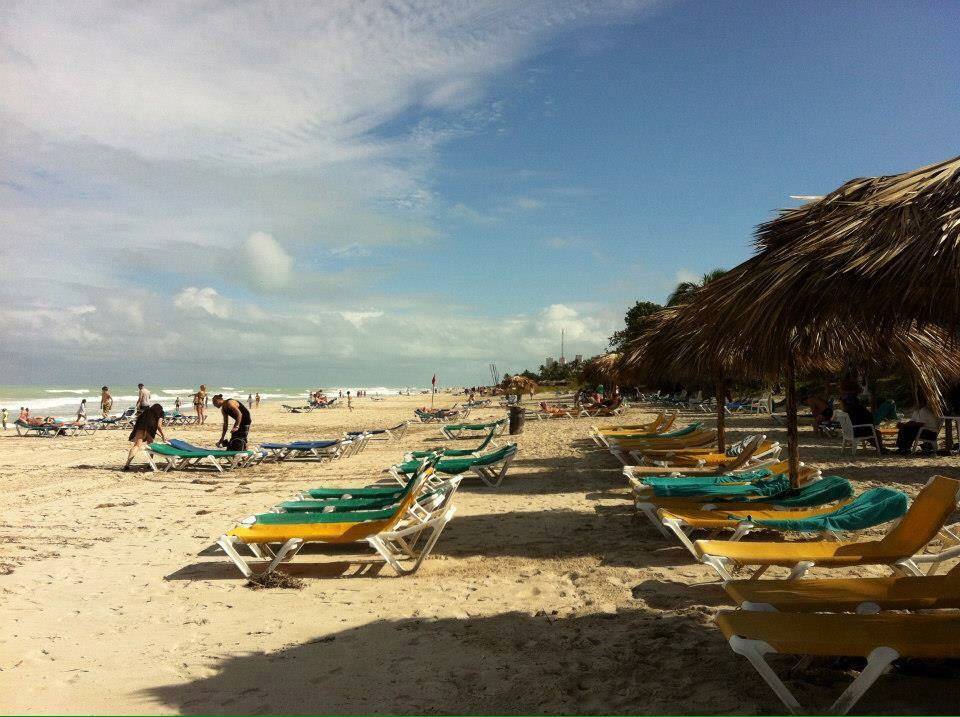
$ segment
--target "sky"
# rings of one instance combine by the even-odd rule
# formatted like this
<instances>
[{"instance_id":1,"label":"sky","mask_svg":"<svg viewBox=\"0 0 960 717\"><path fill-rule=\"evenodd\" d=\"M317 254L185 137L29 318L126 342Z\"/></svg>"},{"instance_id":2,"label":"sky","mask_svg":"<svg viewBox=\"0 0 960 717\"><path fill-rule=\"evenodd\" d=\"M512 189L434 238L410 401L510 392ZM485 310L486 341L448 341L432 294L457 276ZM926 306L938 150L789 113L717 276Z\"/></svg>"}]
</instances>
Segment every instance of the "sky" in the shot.
<instances>
[{"instance_id":1,"label":"sky","mask_svg":"<svg viewBox=\"0 0 960 717\"><path fill-rule=\"evenodd\" d=\"M600 354L634 300L664 301L677 282L740 263L752 253L752 229L797 195L822 194L853 177L900 172L960 154L960 3L524 0L239 3L231 1L146 3L88 0L82 3L5 2L0 20L0 384L59 384L127 381L291 385L427 385L435 372L442 386L485 382L491 361L504 373L533 368L560 352L560 330L566 330L566 356Z\"/></svg>"}]
</instances>

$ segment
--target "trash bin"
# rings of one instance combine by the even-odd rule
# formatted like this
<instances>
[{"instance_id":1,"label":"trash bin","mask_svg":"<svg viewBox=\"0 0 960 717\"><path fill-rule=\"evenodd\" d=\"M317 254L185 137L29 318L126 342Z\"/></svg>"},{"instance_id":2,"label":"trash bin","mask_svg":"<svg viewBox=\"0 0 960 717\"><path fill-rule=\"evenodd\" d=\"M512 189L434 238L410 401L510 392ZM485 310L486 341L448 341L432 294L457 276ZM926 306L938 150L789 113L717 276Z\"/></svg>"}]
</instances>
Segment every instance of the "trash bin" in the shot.
<instances>
[{"instance_id":1,"label":"trash bin","mask_svg":"<svg viewBox=\"0 0 960 717\"><path fill-rule=\"evenodd\" d=\"M509 407L509 435L515 435L521 433L523 429L525 420L525 409L521 406L516 405Z\"/></svg>"}]
</instances>

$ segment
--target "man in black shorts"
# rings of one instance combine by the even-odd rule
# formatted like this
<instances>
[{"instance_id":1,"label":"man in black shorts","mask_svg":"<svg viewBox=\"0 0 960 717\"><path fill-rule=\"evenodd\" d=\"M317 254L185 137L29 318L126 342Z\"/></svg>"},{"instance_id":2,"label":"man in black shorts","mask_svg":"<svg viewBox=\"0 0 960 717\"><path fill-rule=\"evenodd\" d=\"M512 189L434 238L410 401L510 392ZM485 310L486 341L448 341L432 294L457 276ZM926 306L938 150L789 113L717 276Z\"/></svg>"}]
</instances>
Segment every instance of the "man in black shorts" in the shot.
<instances>
[{"instance_id":1,"label":"man in black shorts","mask_svg":"<svg viewBox=\"0 0 960 717\"><path fill-rule=\"evenodd\" d=\"M223 417L223 426L221 438L218 442L218 446L223 446L230 450L246 450L251 418L249 411L244 404L236 399L224 399L221 393L212 398L213 405L221 410ZM230 417L234 419L234 423L229 442L225 440Z\"/></svg>"}]
</instances>

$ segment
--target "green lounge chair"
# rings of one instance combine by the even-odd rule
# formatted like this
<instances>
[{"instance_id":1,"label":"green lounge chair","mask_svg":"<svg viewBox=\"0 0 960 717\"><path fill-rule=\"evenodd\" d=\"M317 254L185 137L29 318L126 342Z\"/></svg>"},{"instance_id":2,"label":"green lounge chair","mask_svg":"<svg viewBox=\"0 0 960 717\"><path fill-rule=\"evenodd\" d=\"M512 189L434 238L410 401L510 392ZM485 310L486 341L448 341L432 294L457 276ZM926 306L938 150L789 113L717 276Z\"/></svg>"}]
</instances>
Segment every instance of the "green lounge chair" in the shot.
<instances>
[{"instance_id":1,"label":"green lounge chair","mask_svg":"<svg viewBox=\"0 0 960 717\"><path fill-rule=\"evenodd\" d=\"M451 475L460 475L472 470L483 482L492 487L498 486L506 475L507 471L517 452L517 444L508 444L496 451L480 456L464 458L441 459L436 465L436 472ZM416 471L419 461L410 461L391 467L388 471L400 484L405 484L407 480L406 476Z\"/></svg>"},{"instance_id":2,"label":"green lounge chair","mask_svg":"<svg viewBox=\"0 0 960 717\"><path fill-rule=\"evenodd\" d=\"M319 513L309 512L264 513L248 517L218 540L218 544L248 580L257 575L237 550L244 545L257 557L268 561L261 575L269 574L283 561L292 559L306 543L339 544L366 542L401 576L415 572L432 550L445 526L452 518L455 512L452 500L461 479L456 477L442 483L428 503L420 504L415 497L434 471L428 466L415 474L413 484L405 497L387 509Z\"/></svg>"},{"instance_id":3,"label":"green lounge chair","mask_svg":"<svg viewBox=\"0 0 960 717\"><path fill-rule=\"evenodd\" d=\"M474 437L476 433L481 432L494 431L494 436L502 435L507 425L507 419L501 419L494 422L471 424L449 424L445 425L441 428L441 432L449 439L465 438Z\"/></svg>"},{"instance_id":4,"label":"green lounge chair","mask_svg":"<svg viewBox=\"0 0 960 717\"><path fill-rule=\"evenodd\" d=\"M493 441L494 436L496 432L496 428L491 428L488 434L481 444L473 448L467 449L444 448L432 450L425 450L408 452L404 457L404 462L426 457L438 451L446 458L465 457L473 457L481 453L492 444L495 449L496 445Z\"/></svg>"},{"instance_id":5,"label":"green lounge chair","mask_svg":"<svg viewBox=\"0 0 960 717\"><path fill-rule=\"evenodd\" d=\"M147 460L152 470L165 472L175 469L180 469L208 465L214 468L217 472L238 467L255 455L254 451L204 450L183 450L164 443L152 443L144 450ZM164 463L158 468L155 458L164 458Z\"/></svg>"}]
</instances>

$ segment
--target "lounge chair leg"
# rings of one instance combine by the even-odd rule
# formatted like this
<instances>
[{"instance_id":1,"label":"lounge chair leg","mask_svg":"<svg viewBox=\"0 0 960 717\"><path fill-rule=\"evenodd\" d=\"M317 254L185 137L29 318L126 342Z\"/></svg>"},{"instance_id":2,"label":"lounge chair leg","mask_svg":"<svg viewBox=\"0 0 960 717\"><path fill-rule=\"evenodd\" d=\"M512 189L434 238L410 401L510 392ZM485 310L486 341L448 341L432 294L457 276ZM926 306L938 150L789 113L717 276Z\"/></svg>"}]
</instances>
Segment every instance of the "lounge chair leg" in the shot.
<instances>
[{"instance_id":1,"label":"lounge chair leg","mask_svg":"<svg viewBox=\"0 0 960 717\"><path fill-rule=\"evenodd\" d=\"M651 503L637 501L635 504L637 511L645 515L648 519L664 537L669 537L670 533L657 514L657 507Z\"/></svg>"},{"instance_id":2,"label":"lounge chair leg","mask_svg":"<svg viewBox=\"0 0 960 717\"><path fill-rule=\"evenodd\" d=\"M262 575L268 575L273 572L280 563L289 556L291 558L295 556L303 546L304 542L302 538L291 538L284 543L264 571Z\"/></svg>"},{"instance_id":3,"label":"lounge chair leg","mask_svg":"<svg viewBox=\"0 0 960 717\"><path fill-rule=\"evenodd\" d=\"M764 655L771 652L776 652L769 644L762 641L745 639L735 635L729 639L729 644L734 652L747 658L761 676L792 714L797 714L803 712L803 708L783 682L766 661Z\"/></svg>"},{"instance_id":4,"label":"lounge chair leg","mask_svg":"<svg viewBox=\"0 0 960 717\"><path fill-rule=\"evenodd\" d=\"M691 553L696 558L696 552L692 542L678 520L668 518L661 521L661 532L664 527L670 530Z\"/></svg>"},{"instance_id":5,"label":"lounge chair leg","mask_svg":"<svg viewBox=\"0 0 960 717\"><path fill-rule=\"evenodd\" d=\"M234 540L231 536L222 535L217 543L220 547L231 559L246 578L251 579L254 575L252 570L244 559L237 551L235 547Z\"/></svg>"},{"instance_id":6,"label":"lounge chair leg","mask_svg":"<svg viewBox=\"0 0 960 717\"><path fill-rule=\"evenodd\" d=\"M751 574L749 580L757 580L768 570L770 566L766 565L760 567Z\"/></svg>"},{"instance_id":7,"label":"lounge chair leg","mask_svg":"<svg viewBox=\"0 0 960 717\"><path fill-rule=\"evenodd\" d=\"M731 573L729 572L727 562L724 558L711 555L704 555L701 559L703 563L713 567L717 572L724 583L734 579Z\"/></svg>"},{"instance_id":8,"label":"lounge chair leg","mask_svg":"<svg viewBox=\"0 0 960 717\"><path fill-rule=\"evenodd\" d=\"M802 578L807 571L814 566L814 563L810 561L802 561L797 563L791 571L787 579L791 580Z\"/></svg>"},{"instance_id":9,"label":"lounge chair leg","mask_svg":"<svg viewBox=\"0 0 960 717\"><path fill-rule=\"evenodd\" d=\"M752 531L754 527L752 523L746 521L739 523L730 540L732 542L736 542L740 540Z\"/></svg>"},{"instance_id":10,"label":"lounge chair leg","mask_svg":"<svg viewBox=\"0 0 960 717\"><path fill-rule=\"evenodd\" d=\"M899 657L899 653L891 647L878 647L873 650L868 657L867 665L848 688L844 692L830 707L830 712L836 714L846 714L883 673L887 670L891 662Z\"/></svg>"},{"instance_id":11,"label":"lounge chair leg","mask_svg":"<svg viewBox=\"0 0 960 717\"><path fill-rule=\"evenodd\" d=\"M917 576L922 576L923 574L916 563L911 558L906 558L896 562L894 565L908 575Z\"/></svg>"}]
</instances>

